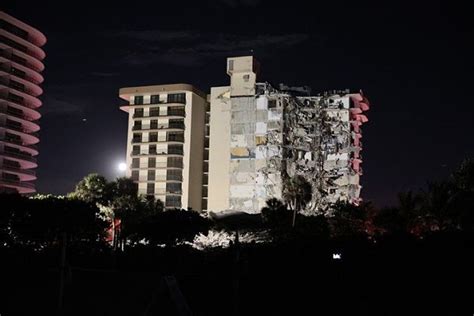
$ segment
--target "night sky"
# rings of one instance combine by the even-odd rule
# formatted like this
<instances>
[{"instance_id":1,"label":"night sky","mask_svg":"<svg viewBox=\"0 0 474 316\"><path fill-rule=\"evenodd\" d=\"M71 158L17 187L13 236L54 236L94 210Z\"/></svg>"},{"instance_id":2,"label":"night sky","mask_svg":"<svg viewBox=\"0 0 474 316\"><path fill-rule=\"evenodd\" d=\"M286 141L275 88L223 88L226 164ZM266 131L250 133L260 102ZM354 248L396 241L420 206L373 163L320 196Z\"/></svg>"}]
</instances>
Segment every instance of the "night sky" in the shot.
<instances>
[{"instance_id":1,"label":"night sky","mask_svg":"<svg viewBox=\"0 0 474 316\"><path fill-rule=\"evenodd\" d=\"M40 193L65 193L72 190L76 182L89 173L97 172L111 179L118 176L117 164L125 159L127 127L127 114L119 110L118 89L127 86L175 83L190 83L208 93L211 86L228 85L229 79L225 72L225 57L254 54L262 66L261 81L311 86L314 93L328 89L361 88L372 103L368 124L363 126L363 197L381 206L395 203L397 192L424 186L428 180L445 177L466 157L474 157L473 56L473 26L468 8L431 1L421 4L416 1L375 1L371 3L356 1L287 1L281 6L275 1L241 0L200 1L106 2L39 1L3 1L2 10L41 30L49 40L44 48L47 53L41 125L41 137L37 188Z\"/></svg>"}]
</instances>

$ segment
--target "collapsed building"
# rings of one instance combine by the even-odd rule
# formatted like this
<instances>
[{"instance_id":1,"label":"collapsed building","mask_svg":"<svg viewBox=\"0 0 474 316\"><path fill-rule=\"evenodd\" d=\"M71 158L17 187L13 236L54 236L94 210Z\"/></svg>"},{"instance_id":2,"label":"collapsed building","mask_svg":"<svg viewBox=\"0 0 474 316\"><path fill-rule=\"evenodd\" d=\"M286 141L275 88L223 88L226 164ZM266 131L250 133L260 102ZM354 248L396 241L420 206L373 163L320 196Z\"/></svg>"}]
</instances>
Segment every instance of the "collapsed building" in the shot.
<instances>
[{"instance_id":1,"label":"collapsed building","mask_svg":"<svg viewBox=\"0 0 474 316\"><path fill-rule=\"evenodd\" d=\"M369 102L361 91L355 92L347 90L326 92L315 96L310 96L310 89L306 87L298 88L282 85L277 89L267 82L261 83L256 81L259 65L252 56L228 58L227 72L231 78L231 86L211 88L210 105L210 128L208 209L242 211L253 213L259 212L269 198L283 198L286 184L297 175L303 178L311 185L311 201L307 203L304 212L308 214L315 214L326 211L331 205L339 201L344 201L355 204L360 203L360 186L362 137L361 125L369 120L363 113L369 109Z\"/></svg>"},{"instance_id":2,"label":"collapsed building","mask_svg":"<svg viewBox=\"0 0 474 316\"><path fill-rule=\"evenodd\" d=\"M293 87L280 84L277 88L266 82L258 82L259 64L251 55L227 59L227 73L230 77L230 86L212 87L209 95L188 84L175 84L120 88L120 97L128 102L120 108L128 113L127 175L138 183L139 194L150 195L163 201L166 208L192 208L196 210L221 211L241 211L258 214L270 198L282 199L293 178L304 179L306 187L310 187L310 200L303 211L310 215L322 212L338 201L344 201L355 204L361 203L360 190L362 136L361 125L368 121L364 113L369 109L369 101L360 91L331 91L312 96L310 87Z\"/></svg>"}]
</instances>

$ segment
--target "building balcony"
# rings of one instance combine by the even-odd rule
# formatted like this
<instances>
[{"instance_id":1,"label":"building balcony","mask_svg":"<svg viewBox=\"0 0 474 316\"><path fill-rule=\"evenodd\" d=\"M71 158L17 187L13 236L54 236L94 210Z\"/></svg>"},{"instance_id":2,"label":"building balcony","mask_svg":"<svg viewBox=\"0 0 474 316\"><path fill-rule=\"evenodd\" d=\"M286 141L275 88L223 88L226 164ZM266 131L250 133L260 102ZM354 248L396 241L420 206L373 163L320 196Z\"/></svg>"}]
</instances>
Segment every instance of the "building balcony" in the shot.
<instances>
[{"instance_id":1,"label":"building balcony","mask_svg":"<svg viewBox=\"0 0 474 316\"><path fill-rule=\"evenodd\" d=\"M14 108L13 108L6 106L1 106L3 105L2 103L4 102L0 102L0 114L3 114L12 117L17 118L36 125L37 127L36 123L31 122L36 120L35 118L26 114L21 110ZM39 127L35 130L39 130Z\"/></svg>"},{"instance_id":2,"label":"building balcony","mask_svg":"<svg viewBox=\"0 0 474 316\"><path fill-rule=\"evenodd\" d=\"M32 69L37 72L40 72L44 70L44 64L39 60L15 48L6 45L0 42L0 56L10 60L21 65Z\"/></svg>"},{"instance_id":3,"label":"building balcony","mask_svg":"<svg viewBox=\"0 0 474 316\"><path fill-rule=\"evenodd\" d=\"M138 131L136 130L146 131L150 131L169 130L184 130L185 128L184 123L179 124L175 124L172 123L168 124L148 125L134 125L131 130Z\"/></svg>"},{"instance_id":4,"label":"building balcony","mask_svg":"<svg viewBox=\"0 0 474 316\"><path fill-rule=\"evenodd\" d=\"M152 118L184 118L186 115L185 110L175 110L173 111L167 111L167 113L161 113L157 112L149 113L148 115L140 114L133 114L133 118L135 119Z\"/></svg>"},{"instance_id":5,"label":"building balcony","mask_svg":"<svg viewBox=\"0 0 474 316\"><path fill-rule=\"evenodd\" d=\"M35 145L28 144L24 142L22 138L14 137L9 137L11 136L7 134L3 136L0 136L0 142L2 142L12 146L20 150L27 150L27 152L33 155L33 156L38 154L38 147Z\"/></svg>"},{"instance_id":6,"label":"building balcony","mask_svg":"<svg viewBox=\"0 0 474 316\"><path fill-rule=\"evenodd\" d=\"M184 142L184 137L180 138L178 137L174 137L172 138L168 138L165 140L156 140L152 139L152 140L145 141L141 139L132 139L132 143L135 144L183 144Z\"/></svg>"},{"instance_id":7,"label":"building balcony","mask_svg":"<svg viewBox=\"0 0 474 316\"><path fill-rule=\"evenodd\" d=\"M4 152L0 152L0 155L17 159L17 160L21 160L34 163L36 164L37 163L37 159L30 154L29 154L25 152L21 152L6 150L2 151Z\"/></svg>"},{"instance_id":8,"label":"building balcony","mask_svg":"<svg viewBox=\"0 0 474 316\"><path fill-rule=\"evenodd\" d=\"M178 170L183 169L183 165L178 166L180 165L162 164L158 164L158 163L154 166L150 166L146 164L138 165L134 165L132 164L130 168L132 170L148 170L163 169L167 169L174 170L174 169Z\"/></svg>"},{"instance_id":9,"label":"building balcony","mask_svg":"<svg viewBox=\"0 0 474 316\"><path fill-rule=\"evenodd\" d=\"M36 174L35 170L28 169L24 169L19 166L13 166L7 165L3 164L5 165L0 166L0 170L6 171L9 173L14 174L19 177L20 181L29 181L36 180Z\"/></svg>"},{"instance_id":10,"label":"building balcony","mask_svg":"<svg viewBox=\"0 0 474 316\"><path fill-rule=\"evenodd\" d=\"M32 183L26 182L18 180L10 179L4 177L0 177L0 184L3 186L12 188L16 189L19 193L23 194L28 193L32 193L36 192L35 187L36 186Z\"/></svg>"},{"instance_id":11,"label":"building balcony","mask_svg":"<svg viewBox=\"0 0 474 316\"><path fill-rule=\"evenodd\" d=\"M37 137L39 137L38 133L30 129L23 127L23 125L17 125L6 122L4 123L0 123L0 127L11 131L18 132L32 136L39 138ZM37 126L39 130L39 128L36 124L29 122L30 123Z\"/></svg>"},{"instance_id":12,"label":"building balcony","mask_svg":"<svg viewBox=\"0 0 474 316\"><path fill-rule=\"evenodd\" d=\"M154 153L144 152L139 153L133 152L131 153L131 157L136 157L134 158L143 157L155 157L162 156L160 157L166 156L171 157L175 156L177 157L181 157L183 156L183 152L172 152L174 153L166 152L158 152Z\"/></svg>"},{"instance_id":13,"label":"building balcony","mask_svg":"<svg viewBox=\"0 0 474 316\"><path fill-rule=\"evenodd\" d=\"M29 81L35 84L43 83L44 79L42 75L36 71L32 69L17 63L4 57L0 56L0 70L7 73L15 76Z\"/></svg>"},{"instance_id":14,"label":"building balcony","mask_svg":"<svg viewBox=\"0 0 474 316\"><path fill-rule=\"evenodd\" d=\"M40 60L44 59L46 55L44 51L39 47L25 39L22 38L3 29L0 29L0 37L1 41L5 43L5 44L18 50Z\"/></svg>"}]
</instances>

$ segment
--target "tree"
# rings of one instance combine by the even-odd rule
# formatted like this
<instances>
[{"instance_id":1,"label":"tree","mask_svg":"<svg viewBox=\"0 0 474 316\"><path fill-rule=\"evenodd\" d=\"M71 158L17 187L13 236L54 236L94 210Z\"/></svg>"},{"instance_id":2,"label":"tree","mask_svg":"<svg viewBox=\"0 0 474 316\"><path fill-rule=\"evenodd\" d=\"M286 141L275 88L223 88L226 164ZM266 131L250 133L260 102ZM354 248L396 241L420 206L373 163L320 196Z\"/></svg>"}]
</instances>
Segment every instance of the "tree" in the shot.
<instances>
[{"instance_id":1,"label":"tree","mask_svg":"<svg viewBox=\"0 0 474 316\"><path fill-rule=\"evenodd\" d=\"M102 205L107 205L111 198L111 193L110 186L107 182L106 178L96 173L92 173L83 178L76 186L74 191L68 196L76 198L89 203L98 203Z\"/></svg>"},{"instance_id":2,"label":"tree","mask_svg":"<svg viewBox=\"0 0 474 316\"><path fill-rule=\"evenodd\" d=\"M83 244L100 243L106 226L105 222L99 218L99 209L93 204L74 199L49 195L38 195L31 198L16 196L1 196L1 203L8 211L8 233L10 237L10 241L18 245L31 247L34 249L41 249L53 246L58 244L63 234L66 234L69 244Z\"/></svg>"},{"instance_id":3,"label":"tree","mask_svg":"<svg viewBox=\"0 0 474 316\"><path fill-rule=\"evenodd\" d=\"M371 205L367 203L364 203L358 206L350 203L344 202L339 202L333 206L334 210L333 213L333 217L330 218L331 225L332 235L336 237L349 237L367 233L366 228L368 217L369 210L371 210Z\"/></svg>"},{"instance_id":4,"label":"tree","mask_svg":"<svg viewBox=\"0 0 474 316\"><path fill-rule=\"evenodd\" d=\"M291 212L289 212L285 204L278 199L272 198L266 201L266 205L261 211L261 215L264 223L268 224L271 228L281 228L285 226L290 226L291 218Z\"/></svg>"},{"instance_id":5,"label":"tree","mask_svg":"<svg viewBox=\"0 0 474 316\"><path fill-rule=\"evenodd\" d=\"M154 246L164 244L168 246L171 246L184 241L192 241L197 234L201 233L205 233L209 230L210 224L209 220L201 216L196 212L192 210L186 210L174 209L161 212L158 212L145 217L137 223L138 226L134 233L132 238L134 242L138 242L144 239L149 245Z\"/></svg>"},{"instance_id":6,"label":"tree","mask_svg":"<svg viewBox=\"0 0 474 316\"><path fill-rule=\"evenodd\" d=\"M285 201L289 207L293 212L292 227L295 227L296 217L297 213L304 209L311 200L312 196L312 188L310 183L308 183L304 177L300 175L287 179L284 185L283 197Z\"/></svg>"}]
</instances>

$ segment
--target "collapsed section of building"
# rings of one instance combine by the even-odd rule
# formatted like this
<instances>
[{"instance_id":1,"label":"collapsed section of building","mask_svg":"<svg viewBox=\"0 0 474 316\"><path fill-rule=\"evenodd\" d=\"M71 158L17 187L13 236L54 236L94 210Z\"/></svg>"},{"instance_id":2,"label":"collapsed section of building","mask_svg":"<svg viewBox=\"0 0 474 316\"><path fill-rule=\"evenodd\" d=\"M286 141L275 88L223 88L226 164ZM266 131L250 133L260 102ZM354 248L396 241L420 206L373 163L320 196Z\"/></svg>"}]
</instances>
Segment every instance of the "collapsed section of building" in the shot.
<instances>
[{"instance_id":1,"label":"collapsed section of building","mask_svg":"<svg viewBox=\"0 0 474 316\"><path fill-rule=\"evenodd\" d=\"M179 207L213 211L241 211L258 214L270 198L284 199L292 181L297 178L310 188L310 199L305 203L303 213L316 214L327 211L333 203L341 201L357 204L361 202L360 189L362 136L361 125L367 121L365 113L369 108L369 102L361 91L331 91L312 96L309 87L292 87L281 84L277 88L266 82L258 82L259 64L251 55L227 59L227 73L230 77L230 86L212 87L209 96L191 86L183 84L122 88L119 95L129 103L121 108L129 113L128 175L138 182L140 194L152 195L164 201L167 208Z\"/></svg>"},{"instance_id":2,"label":"collapsed section of building","mask_svg":"<svg viewBox=\"0 0 474 316\"><path fill-rule=\"evenodd\" d=\"M368 120L363 112L369 110L369 102L361 91L355 92L347 90L331 91L310 97L308 88L291 88L280 84L280 90L265 82L261 83L256 81L259 65L252 56L228 58L227 71L231 78L231 86L211 89L210 141L208 206L209 210L231 210L255 213L260 211L269 198L283 198L289 182L298 175L311 186L311 201L305 205L304 213L315 214L328 210L329 206L339 201L345 201L356 204L361 202L359 177L362 173L361 164L362 135L360 126Z\"/></svg>"}]
</instances>

